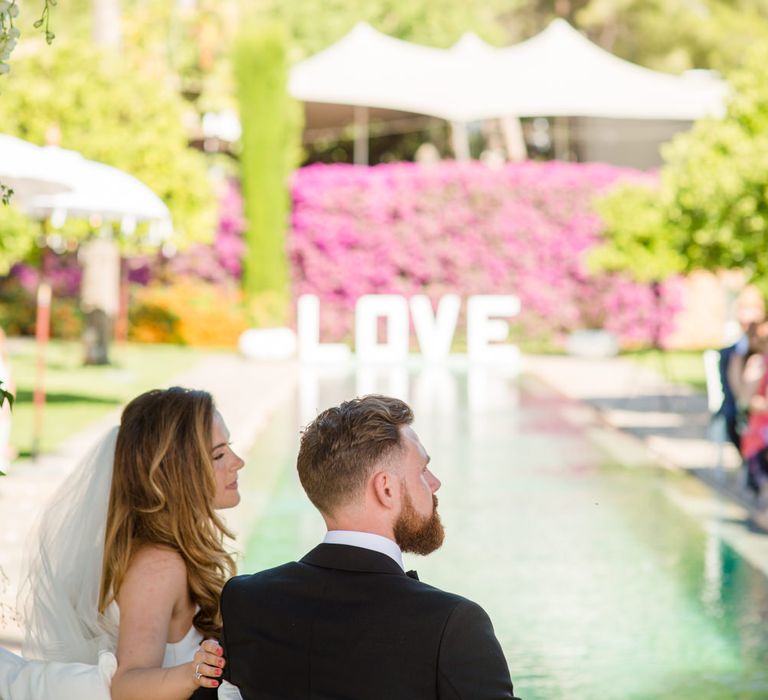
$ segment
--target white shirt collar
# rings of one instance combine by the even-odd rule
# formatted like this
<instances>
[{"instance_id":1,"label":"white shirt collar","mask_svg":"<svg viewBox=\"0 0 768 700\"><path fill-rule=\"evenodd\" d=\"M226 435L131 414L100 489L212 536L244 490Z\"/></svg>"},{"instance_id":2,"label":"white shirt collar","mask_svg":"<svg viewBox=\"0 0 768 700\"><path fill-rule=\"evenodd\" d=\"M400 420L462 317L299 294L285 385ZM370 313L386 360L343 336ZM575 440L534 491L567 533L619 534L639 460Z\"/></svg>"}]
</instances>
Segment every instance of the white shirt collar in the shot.
<instances>
[{"instance_id":1,"label":"white shirt collar","mask_svg":"<svg viewBox=\"0 0 768 700\"><path fill-rule=\"evenodd\" d=\"M360 531L338 530L327 531L323 542L326 544L341 544L359 547L379 552L388 556L392 559L399 565L401 569L405 570L402 558L402 554L400 548L394 541L382 536L376 534Z\"/></svg>"}]
</instances>

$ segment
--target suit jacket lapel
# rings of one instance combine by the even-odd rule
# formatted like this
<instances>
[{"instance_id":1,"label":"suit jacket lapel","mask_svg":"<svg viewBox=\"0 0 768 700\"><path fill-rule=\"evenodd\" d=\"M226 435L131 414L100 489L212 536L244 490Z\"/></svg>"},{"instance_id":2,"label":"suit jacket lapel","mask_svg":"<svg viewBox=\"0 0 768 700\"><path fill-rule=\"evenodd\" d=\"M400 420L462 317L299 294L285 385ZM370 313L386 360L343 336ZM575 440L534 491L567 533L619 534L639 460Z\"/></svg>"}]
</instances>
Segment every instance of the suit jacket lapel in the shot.
<instances>
[{"instance_id":1,"label":"suit jacket lapel","mask_svg":"<svg viewBox=\"0 0 768 700\"><path fill-rule=\"evenodd\" d=\"M327 568L358 572L394 574L405 576L405 573L393 559L383 553L355 546L338 544L323 544L317 546L301 559L301 563Z\"/></svg>"}]
</instances>

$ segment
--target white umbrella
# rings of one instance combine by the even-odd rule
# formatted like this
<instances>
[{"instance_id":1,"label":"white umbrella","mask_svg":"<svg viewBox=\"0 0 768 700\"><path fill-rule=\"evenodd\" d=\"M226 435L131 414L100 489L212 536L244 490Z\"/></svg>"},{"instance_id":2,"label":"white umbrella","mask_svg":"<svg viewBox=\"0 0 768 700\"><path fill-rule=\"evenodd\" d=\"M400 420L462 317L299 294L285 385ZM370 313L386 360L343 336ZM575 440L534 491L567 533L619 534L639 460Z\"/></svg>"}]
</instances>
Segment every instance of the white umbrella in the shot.
<instances>
[{"instance_id":1,"label":"white umbrella","mask_svg":"<svg viewBox=\"0 0 768 700\"><path fill-rule=\"evenodd\" d=\"M119 222L124 232L130 234L138 222L148 222L152 223L151 234L157 243L168 236L172 230L170 212L162 200L147 186L136 178L114 167L86 159L77 152L54 147L41 148L53 169L69 172L73 185L70 191L31 197L24 202L24 208L30 215L41 218L51 218L54 225L61 225L67 217L90 218L96 216L106 222Z\"/></svg>"},{"instance_id":2,"label":"white umbrella","mask_svg":"<svg viewBox=\"0 0 768 700\"><path fill-rule=\"evenodd\" d=\"M27 197L42 194L48 194L70 190L73 186L72 176L69 172L51 167L50 161L46 156L43 148L23 140L0 133L0 183L13 189L16 202L22 204Z\"/></svg>"}]
</instances>

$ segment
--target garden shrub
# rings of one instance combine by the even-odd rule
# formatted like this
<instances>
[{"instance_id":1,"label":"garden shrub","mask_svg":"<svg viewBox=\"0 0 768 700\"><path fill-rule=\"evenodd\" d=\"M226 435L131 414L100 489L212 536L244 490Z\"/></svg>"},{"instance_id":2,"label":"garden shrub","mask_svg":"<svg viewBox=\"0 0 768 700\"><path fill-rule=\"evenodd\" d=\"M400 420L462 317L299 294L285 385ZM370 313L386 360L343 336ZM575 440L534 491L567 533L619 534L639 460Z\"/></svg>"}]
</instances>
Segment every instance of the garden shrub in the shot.
<instances>
[{"instance_id":1,"label":"garden shrub","mask_svg":"<svg viewBox=\"0 0 768 700\"><path fill-rule=\"evenodd\" d=\"M314 165L297 171L293 180L293 209L289 248L296 294L313 293L321 298L321 322L324 339L334 340L350 336L356 298L367 293L428 294L433 300L448 292L471 294L518 294L523 309L512 330L518 338L559 341L564 334L575 329L602 327L617 333L625 345L646 345L670 332L679 297L674 284L662 284L658 300L650 287L618 274L591 275L587 266L587 254L601 239L602 221L594 211L593 198L621 181L647 181L653 177L634 170L598 164L539 163L528 162L492 169L481 163L444 162L427 166L405 163L364 168L344 165Z\"/></svg>"},{"instance_id":2,"label":"garden shrub","mask_svg":"<svg viewBox=\"0 0 768 700\"><path fill-rule=\"evenodd\" d=\"M192 277L216 284L238 286L242 273L242 263L245 250L243 235L245 228L242 198L237 183L226 179L218 188L218 225L213 244L201 243L193 244L180 251L164 263L170 277Z\"/></svg>"},{"instance_id":3,"label":"garden shrub","mask_svg":"<svg viewBox=\"0 0 768 700\"><path fill-rule=\"evenodd\" d=\"M74 254L69 253L57 254L46 250L43 254L47 280L52 289L50 325L50 337L65 339L79 339L82 334L83 319L79 306L79 296L81 273ZM28 264L17 264L12 267L7 277L0 278L0 325L8 335L34 335L36 331L36 295L39 282L39 270Z\"/></svg>"},{"instance_id":4,"label":"garden shrub","mask_svg":"<svg viewBox=\"0 0 768 700\"><path fill-rule=\"evenodd\" d=\"M34 244L36 237L40 235L41 231L40 225L27 217L14 204L0 204L0 275L6 275L14 263L25 258Z\"/></svg>"},{"instance_id":5,"label":"garden shrub","mask_svg":"<svg viewBox=\"0 0 768 700\"><path fill-rule=\"evenodd\" d=\"M605 243L594 255L594 265L605 270L623 271L640 280L673 270L683 274L699 268L716 272L728 269L742 270L750 281L768 295L768 87L768 47L762 42L744 48L741 66L729 75L730 94L725 115L721 118L700 119L691 130L679 134L662 149L664 163L655 188L626 186L610 193L598 205L606 223Z\"/></svg>"},{"instance_id":6,"label":"garden shrub","mask_svg":"<svg viewBox=\"0 0 768 700\"><path fill-rule=\"evenodd\" d=\"M215 201L207 175L205 156L189 146L184 123L185 102L169 85L169 75L152 73L149 65L134 65L128 57L106 54L85 41L68 41L64 37L45 50L17 57L13 70L4 78L0 114L4 132L43 145L58 131L62 147L75 149L87 157L116 167L138 178L154 191L169 206L174 222L174 242L181 247L190 241L210 241L215 219ZM73 220L66 223L62 232L65 237L76 239L89 235L91 227L79 225ZM140 225L135 235L124 237L126 243L134 243L143 229Z\"/></svg>"},{"instance_id":7,"label":"garden shrub","mask_svg":"<svg viewBox=\"0 0 768 700\"><path fill-rule=\"evenodd\" d=\"M36 331L36 315L35 292L25 288L15 279L9 277L0 282L0 327L9 335L34 335ZM70 297L61 297L53 295L51 300L50 337L73 340L81 338L83 320L78 301Z\"/></svg>"},{"instance_id":8,"label":"garden shrub","mask_svg":"<svg viewBox=\"0 0 768 700\"><path fill-rule=\"evenodd\" d=\"M136 341L174 343L187 345L229 347L236 345L240 334L248 327L241 292L204 282L181 278L170 285L152 285L145 287L135 287L129 310L129 338Z\"/></svg>"}]
</instances>

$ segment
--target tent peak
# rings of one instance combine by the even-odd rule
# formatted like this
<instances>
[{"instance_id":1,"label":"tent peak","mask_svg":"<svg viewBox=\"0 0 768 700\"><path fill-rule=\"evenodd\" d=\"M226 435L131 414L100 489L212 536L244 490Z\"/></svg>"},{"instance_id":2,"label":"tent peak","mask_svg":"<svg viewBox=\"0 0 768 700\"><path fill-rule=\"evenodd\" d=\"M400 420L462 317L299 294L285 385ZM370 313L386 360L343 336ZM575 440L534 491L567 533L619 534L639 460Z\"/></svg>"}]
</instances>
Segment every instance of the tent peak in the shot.
<instances>
[{"instance_id":1,"label":"tent peak","mask_svg":"<svg viewBox=\"0 0 768 700\"><path fill-rule=\"evenodd\" d=\"M588 37L564 18L554 18L542 32L531 38L546 37L554 41L574 40L596 46Z\"/></svg>"},{"instance_id":2,"label":"tent peak","mask_svg":"<svg viewBox=\"0 0 768 700\"><path fill-rule=\"evenodd\" d=\"M559 29L567 28L573 31L576 31L572 24L565 19L561 17L555 17L549 24L547 28L561 28Z\"/></svg>"},{"instance_id":3,"label":"tent peak","mask_svg":"<svg viewBox=\"0 0 768 700\"><path fill-rule=\"evenodd\" d=\"M717 80L693 79L659 73L619 58L593 42L563 19L554 20L539 34L507 48L494 48L472 33L465 34L448 50L411 43L385 35L366 23L358 23L353 30L335 44L293 67L288 88L294 97L306 102L363 106L436 116L451 121L464 122L503 116L556 116L683 120L721 113L727 86Z\"/></svg>"},{"instance_id":4,"label":"tent peak","mask_svg":"<svg viewBox=\"0 0 768 700\"><path fill-rule=\"evenodd\" d=\"M465 32L455 43L452 47L452 50L471 51L480 51L487 52L494 51L495 47L489 44L474 32Z\"/></svg>"},{"instance_id":5,"label":"tent peak","mask_svg":"<svg viewBox=\"0 0 768 700\"><path fill-rule=\"evenodd\" d=\"M372 25L365 21L358 21L347 34L347 36L354 34L368 35L373 34L382 34L377 30Z\"/></svg>"}]
</instances>

